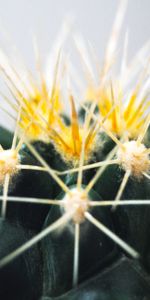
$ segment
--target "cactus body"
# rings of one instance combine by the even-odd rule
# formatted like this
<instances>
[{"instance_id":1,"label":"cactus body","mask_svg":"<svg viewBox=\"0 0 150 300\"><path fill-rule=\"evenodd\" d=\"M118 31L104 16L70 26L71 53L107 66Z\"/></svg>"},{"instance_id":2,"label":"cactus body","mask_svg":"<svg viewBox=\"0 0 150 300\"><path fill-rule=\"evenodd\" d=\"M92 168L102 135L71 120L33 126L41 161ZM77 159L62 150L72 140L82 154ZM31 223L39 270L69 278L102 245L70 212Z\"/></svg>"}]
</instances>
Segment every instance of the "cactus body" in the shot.
<instances>
[{"instance_id":1,"label":"cactus body","mask_svg":"<svg viewBox=\"0 0 150 300\"><path fill-rule=\"evenodd\" d=\"M57 51L53 77L49 85L45 74L40 74L40 84L33 79L30 74L19 73L3 52L0 58L1 71L11 91L15 98L14 102L9 101L17 116L15 129L12 133L0 126L0 193L1 207L0 230L1 241L0 246L0 298L16 300L76 300L113 300L137 300L150 299L150 248L149 244L150 210L150 127L148 89L149 63L144 71L137 59L138 68L132 68L135 64L127 66L120 76L111 78L110 73L115 56L117 39L123 16L124 9L122 5L117 16L109 43L101 73L100 80L94 81L85 56L79 40L75 38L84 65L85 73L88 82L83 100L77 110L73 87L65 86L70 110L70 114L66 113L66 108L63 102L64 92L62 87L66 74L66 62L61 51ZM146 60L147 47L138 56ZM132 78L136 80L131 89ZM68 72L67 76L73 76ZM131 74L131 83L129 78Z\"/></svg>"}]
</instances>

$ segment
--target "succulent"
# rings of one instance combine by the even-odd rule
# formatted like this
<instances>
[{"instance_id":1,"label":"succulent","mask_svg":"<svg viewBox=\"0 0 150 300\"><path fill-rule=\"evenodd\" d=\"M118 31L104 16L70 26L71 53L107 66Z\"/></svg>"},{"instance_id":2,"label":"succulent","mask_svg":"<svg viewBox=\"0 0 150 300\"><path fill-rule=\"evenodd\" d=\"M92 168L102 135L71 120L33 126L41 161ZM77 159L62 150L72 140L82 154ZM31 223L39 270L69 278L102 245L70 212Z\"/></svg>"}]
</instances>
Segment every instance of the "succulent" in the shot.
<instances>
[{"instance_id":1,"label":"succulent","mask_svg":"<svg viewBox=\"0 0 150 300\"><path fill-rule=\"evenodd\" d=\"M71 84L71 73L68 60L63 59L68 55L63 54L64 40L56 53L53 74L48 80L40 65L40 58L37 50L37 70L39 74L40 81L36 80L32 74L23 66L19 69L1 49L0 56L0 71L9 89L11 97L3 95L4 99L16 115L15 130L11 131L0 126L0 192L1 206L0 229L1 238L0 251L0 299L29 300L48 300L52 299L63 300L112 300L128 300L132 299L141 300L150 298L150 251L149 238L150 216L150 163L149 156L150 152L149 129L150 117L149 112L150 104L148 91L149 85L149 45L144 46L130 64L127 64L125 52L122 59L121 72L116 75L113 68L115 64L117 43L125 9L121 2L112 30L99 80L95 81L87 56L82 46L85 42L75 34L73 38L76 48L78 48L86 80L83 93L79 94L80 102L77 106L77 95ZM9 113L9 108L6 112L14 120L14 114Z\"/></svg>"}]
</instances>

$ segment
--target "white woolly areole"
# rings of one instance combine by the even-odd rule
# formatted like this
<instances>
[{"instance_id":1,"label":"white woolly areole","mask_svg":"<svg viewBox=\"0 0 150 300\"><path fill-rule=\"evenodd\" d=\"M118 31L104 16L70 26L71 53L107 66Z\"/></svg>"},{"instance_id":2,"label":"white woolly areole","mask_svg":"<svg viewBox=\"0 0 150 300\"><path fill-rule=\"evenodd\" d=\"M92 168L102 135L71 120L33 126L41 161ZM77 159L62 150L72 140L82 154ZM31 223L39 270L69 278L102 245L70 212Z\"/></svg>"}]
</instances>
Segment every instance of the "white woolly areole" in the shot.
<instances>
[{"instance_id":1,"label":"white woolly areole","mask_svg":"<svg viewBox=\"0 0 150 300\"><path fill-rule=\"evenodd\" d=\"M72 209L75 209L75 212L72 219L73 219L74 223L78 223L79 224L83 222L85 218L84 213L88 210L89 206L89 200L84 190L79 190L75 188L71 190L71 194L66 194L63 200L65 200L65 204L64 207L66 212L72 211Z\"/></svg>"},{"instance_id":2,"label":"white woolly areole","mask_svg":"<svg viewBox=\"0 0 150 300\"><path fill-rule=\"evenodd\" d=\"M129 170L133 176L139 178L143 176L143 172L145 172L149 171L149 156L146 150L146 148L143 143L139 143L136 141L129 141L125 143L124 143L122 148L119 148L117 155L118 158L121 162L121 164L124 170L127 171Z\"/></svg>"},{"instance_id":3,"label":"white woolly areole","mask_svg":"<svg viewBox=\"0 0 150 300\"><path fill-rule=\"evenodd\" d=\"M16 169L19 160L18 155L18 153L14 150L8 149L10 150L0 150L0 184L3 184L6 174L9 174L10 176L14 175L17 171L17 167Z\"/></svg>"}]
</instances>

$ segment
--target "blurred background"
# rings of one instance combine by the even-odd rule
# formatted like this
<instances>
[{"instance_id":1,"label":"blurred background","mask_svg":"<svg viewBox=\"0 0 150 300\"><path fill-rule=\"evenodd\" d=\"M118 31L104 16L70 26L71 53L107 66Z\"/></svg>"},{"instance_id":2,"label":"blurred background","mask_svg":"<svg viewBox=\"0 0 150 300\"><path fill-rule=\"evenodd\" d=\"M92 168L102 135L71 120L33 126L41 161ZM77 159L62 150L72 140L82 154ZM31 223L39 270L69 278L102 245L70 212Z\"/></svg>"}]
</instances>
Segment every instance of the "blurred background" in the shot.
<instances>
[{"instance_id":1,"label":"blurred background","mask_svg":"<svg viewBox=\"0 0 150 300\"><path fill-rule=\"evenodd\" d=\"M9 42L8 45L10 52L14 44L18 49L25 60L28 67L32 69L35 62L32 41L33 33L37 36L43 58L45 58L52 46L66 16L73 17L77 28L81 32L85 39L90 41L95 48L99 58L102 60L109 35L113 22L119 1L117 0L10 0L0 0L0 41L8 38ZM135 53L149 38L150 34L150 0L129 0L121 37L124 37L126 31L128 30L129 37L128 54L129 58L133 57ZM5 125L7 116L2 113L0 123ZM123 43L123 39L121 39L119 43ZM6 38L7 34L10 36Z\"/></svg>"},{"instance_id":2,"label":"blurred background","mask_svg":"<svg viewBox=\"0 0 150 300\"><path fill-rule=\"evenodd\" d=\"M44 51L46 51L50 48L66 16L70 15L74 17L76 23L79 29L83 34L85 38L90 40L94 45L101 56L105 48L107 40L119 2L118 0L10 0L0 0L0 15L1 25L8 31L14 42L30 62L32 55L32 48L31 41L33 32L38 35L41 39L40 41ZM128 7L123 28L129 30L129 50L131 55L150 37L150 0L128 0Z\"/></svg>"}]
</instances>

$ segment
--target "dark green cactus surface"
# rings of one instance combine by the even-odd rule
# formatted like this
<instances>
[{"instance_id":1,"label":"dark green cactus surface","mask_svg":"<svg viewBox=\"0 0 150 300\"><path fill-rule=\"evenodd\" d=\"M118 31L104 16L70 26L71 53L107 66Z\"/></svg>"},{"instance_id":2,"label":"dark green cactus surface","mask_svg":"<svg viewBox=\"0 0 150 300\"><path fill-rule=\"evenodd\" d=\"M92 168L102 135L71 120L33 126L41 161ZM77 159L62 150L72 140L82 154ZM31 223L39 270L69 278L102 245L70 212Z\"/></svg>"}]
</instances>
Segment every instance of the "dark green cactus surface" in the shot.
<instances>
[{"instance_id":1,"label":"dark green cactus surface","mask_svg":"<svg viewBox=\"0 0 150 300\"><path fill-rule=\"evenodd\" d=\"M150 300L150 206L137 206L120 206L114 210L110 207L93 207L90 211L93 216L104 224L118 236L139 252L141 258L133 259L102 232L86 221L81 224L80 237L79 272L79 281L76 287L72 287L74 245L73 222L71 221L61 229L53 232L8 264L0 269L0 299L7 300L80 300ZM63 214L63 209L58 206L54 206L42 204L36 205L32 203L8 203L6 219L0 219L0 258L10 253L45 228L60 218ZM9 188L9 196L55 199L63 199L64 193L54 179L46 172L27 170L21 170L12 181ZM107 166L101 177L95 184L89 194L91 201L113 200L123 179L124 171L117 165ZM131 177L128 182L120 200L131 199L149 199L150 193L150 181L144 177L139 181ZM51 144L38 141L33 143L33 145L50 167L56 170L63 171L69 168ZM101 149L94 153L91 162L98 162L105 159L114 146L114 142L105 134L99 137L101 144ZM40 164L24 143L19 153L22 164L36 165ZM12 136L9 132L0 127L0 143L5 150L11 146ZM64 183L70 188L77 185L77 176L73 174L60 176ZM87 186L97 169L83 171L83 186ZM1 196L3 192L1 187Z\"/></svg>"}]
</instances>

